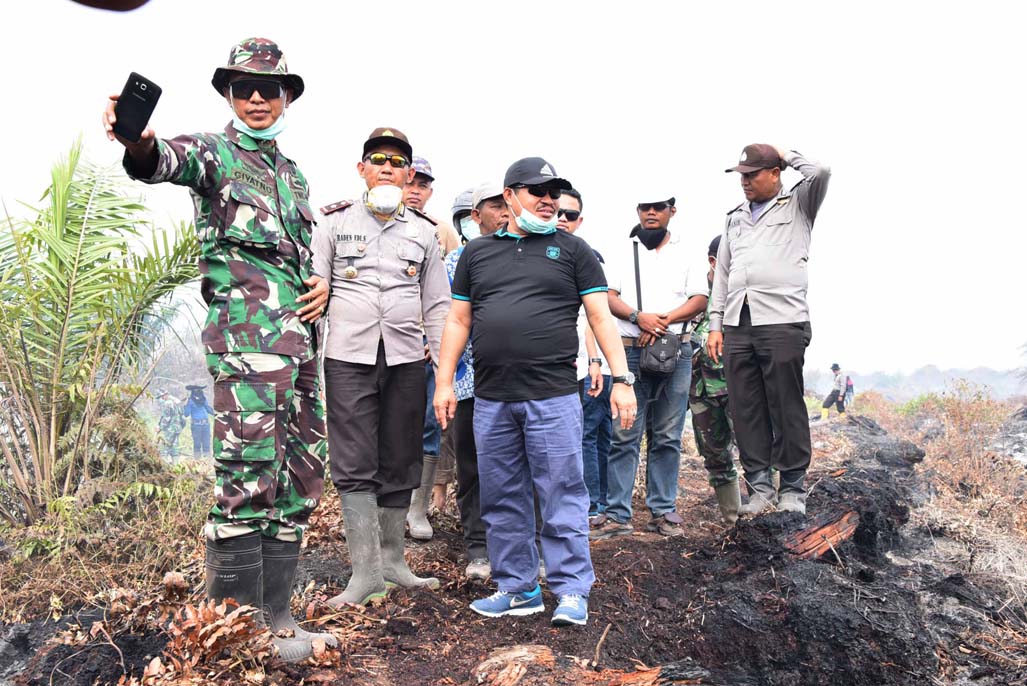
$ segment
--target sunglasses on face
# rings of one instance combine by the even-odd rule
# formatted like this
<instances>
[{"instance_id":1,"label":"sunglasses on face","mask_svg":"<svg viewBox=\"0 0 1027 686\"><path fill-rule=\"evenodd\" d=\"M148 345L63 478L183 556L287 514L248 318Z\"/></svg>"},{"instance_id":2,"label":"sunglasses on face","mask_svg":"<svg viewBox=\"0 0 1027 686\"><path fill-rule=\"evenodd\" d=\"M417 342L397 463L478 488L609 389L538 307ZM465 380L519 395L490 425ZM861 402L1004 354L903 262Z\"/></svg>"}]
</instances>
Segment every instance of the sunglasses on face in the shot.
<instances>
[{"instance_id":1,"label":"sunglasses on face","mask_svg":"<svg viewBox=\"0 0 1027 686\"><path fill-rule=\"evenodd\" d=\"M264 100L271 100L283 97L284 91L282 84L276 81L260 79L241 79L231 83L230 86L232 97L236 99L249 100L252 96L254 92L258 92Z\"/></svg>"},{"instance_id":2,"label":"sunglasses on face","mask_svg":"<svg viewBox=\"0 0 1027 686\"><path fill-rule=\"evenodd\" d=\"M655 203L643 203L637 205L637 211L644 213L654 209L657 212L665 211L670 205L666 202L659 202Z\"/></svg>"},{"instance_id":3,"label":"sunglasses on face","mask_svg":"<svg viewBox=\"0 0 1027 686\"><path fill-rule=\"evenodd\" d=\"M557 214L559 218L565 218L571 222L577 221L581 214L581 212L579 211L560 209Z\"/></svg>"},{"instance_id":4,"label":"sunglasses on face","mask_svg":"<svg viewBox=\"0 0 1027 686\"><path fill-rule=\"evenodd\" d=\"M376 166L383 166L386 162L390 163L393 168L406 168L411 163L407 158L401 155L381 153L372 153L363 157L363 161L368 162Z\"/></svg>"},{"instance_id":5,"label":"sunglasses on face","mask_svg":"<svg viewBox=\"0 0 1027 686\"><path fill-rule=\"evenodd\" d=\"M534 197L542 198L548 195L551 199L556 200L561 197L562 191L560 188L552 186L538 185L517 185L511 187L517 189L524 188Z\"/></svg>"}]
</instances>

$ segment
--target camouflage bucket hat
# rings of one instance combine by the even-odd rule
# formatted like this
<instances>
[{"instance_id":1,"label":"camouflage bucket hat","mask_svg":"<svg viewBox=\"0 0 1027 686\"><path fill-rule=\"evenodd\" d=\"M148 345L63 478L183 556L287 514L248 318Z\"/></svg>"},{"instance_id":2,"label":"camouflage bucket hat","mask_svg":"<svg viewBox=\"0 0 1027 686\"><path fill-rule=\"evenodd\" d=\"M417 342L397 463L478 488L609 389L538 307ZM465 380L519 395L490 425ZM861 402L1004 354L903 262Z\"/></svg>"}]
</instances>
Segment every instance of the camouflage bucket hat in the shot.
<instances>
[{"instance_id":1,"label":"camouflage bucket hat","mask_svg":"<svg viewBox=\"0 0 1027 686\"><path fill-rule=\"evenodd\" d=\"M282 80L286 87L293 91L293 101L297 100L304 91L304 82L300 76L289 73L284 55L276 43L266 38L253 37L242 40L231 49L227 66L216 68L211 83L220 95L228 85L232 72L278 77Z\"/></svg>"}]
</instances>

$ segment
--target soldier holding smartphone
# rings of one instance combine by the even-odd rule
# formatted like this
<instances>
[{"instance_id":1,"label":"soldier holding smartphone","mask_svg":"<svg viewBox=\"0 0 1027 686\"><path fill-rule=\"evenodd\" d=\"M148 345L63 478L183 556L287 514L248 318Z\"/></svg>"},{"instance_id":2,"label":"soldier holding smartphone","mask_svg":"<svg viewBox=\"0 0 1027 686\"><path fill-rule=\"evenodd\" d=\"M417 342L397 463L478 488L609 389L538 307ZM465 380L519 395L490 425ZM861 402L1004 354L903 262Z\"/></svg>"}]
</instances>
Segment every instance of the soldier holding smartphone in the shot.
<instances>
[{"instance_id":1,"label":"soldier holding smartphone","mask_svg":"<svg viewBox=\"0 0 1027 686\"><path fill-rule=\"evenodd\" d=\"M328 299L328 283L313 274L311 245L314 225L306 180L293 161L282 154L274 138L285 128L285 109L303 94L304 80L289 71L279 46L266 38L249 38L232 47L227 66L215 70L211 85L229 103L234 117L224 131L159 139L148 125L136 143L116 134L118 96L112 96L102 119L108 137L125 145L124 167L130 176L145 183L169 182L190 188L201 251L202 294L209 309L202 335L208 369L214 379L216 501L205 524L207 596L216 600L229 597L262 610L271 631L292 630L294 638L273 637L283 660L297 661L311 655L313 638L337 645L331 634L310 634L297 626L288 609L302 534L323 490L326 433L317 366L315 322L321 317Z\"/></svg>"}]
</instances>

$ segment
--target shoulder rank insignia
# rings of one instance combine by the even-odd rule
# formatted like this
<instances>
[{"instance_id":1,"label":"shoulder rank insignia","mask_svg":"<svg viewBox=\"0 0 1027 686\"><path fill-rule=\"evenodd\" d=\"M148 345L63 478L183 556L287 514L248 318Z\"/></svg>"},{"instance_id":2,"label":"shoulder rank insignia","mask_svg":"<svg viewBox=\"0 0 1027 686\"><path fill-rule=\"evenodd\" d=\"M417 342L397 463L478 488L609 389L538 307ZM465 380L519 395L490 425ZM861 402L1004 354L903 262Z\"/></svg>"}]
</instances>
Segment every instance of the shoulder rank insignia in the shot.
<instances>
[{"instance_id":1,"label":"shoulder rank insignia","mask_svg":"<svg viewBox=\"0 0 1027 686\"><path fill-rule=\"evenodd\" d=\"M410 210L415 215L424 219L434 226L438 225L438 221L426 214L419 210L412 207L406 206L406 209Z\"/></svg>"},{"instance_id":2,"label":"shoulder rank insignia","mask_svg":"<svg viewBox=\"0 0 1027 686\"><path fill-rule=\"evenodd\" d=\"M343 201L339 201L325 206L320 209L321 215L326 215L348 208L354 203L348 199Z\"/></svg>"},{"instance_id":3,"label":"shoulder rank insignia","mask_svg":"<svg viewBox=\"0 0 1027 686\"><path fill-rule=\"evenodd\" d=\"M725 213L729 215L737 211L742 208L745 204L746 203L742 203Z\"/></svg>"}]
</instances>

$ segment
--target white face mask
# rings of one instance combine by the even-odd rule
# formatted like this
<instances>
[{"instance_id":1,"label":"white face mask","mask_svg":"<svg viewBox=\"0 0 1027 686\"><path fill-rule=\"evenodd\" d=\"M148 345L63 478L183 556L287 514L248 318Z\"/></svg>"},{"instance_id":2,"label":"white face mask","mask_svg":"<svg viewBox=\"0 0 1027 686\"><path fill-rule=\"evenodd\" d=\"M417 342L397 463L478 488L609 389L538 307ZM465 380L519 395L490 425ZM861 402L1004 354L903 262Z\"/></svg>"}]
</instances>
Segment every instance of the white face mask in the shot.
<instances>
[{"instance_id":1,"label":"white face mask","mask_svg":"<svg viewBox=\"0 0 1027 686\"><path fill-rule=\"evenodd\" d=\"M403 191L400 187L392 185L380 185L368 190L365 197L365 201L368 208L376 214L383 215L392 215L398 208L402 200Z\"/></svg>"}]
</instances>

